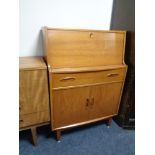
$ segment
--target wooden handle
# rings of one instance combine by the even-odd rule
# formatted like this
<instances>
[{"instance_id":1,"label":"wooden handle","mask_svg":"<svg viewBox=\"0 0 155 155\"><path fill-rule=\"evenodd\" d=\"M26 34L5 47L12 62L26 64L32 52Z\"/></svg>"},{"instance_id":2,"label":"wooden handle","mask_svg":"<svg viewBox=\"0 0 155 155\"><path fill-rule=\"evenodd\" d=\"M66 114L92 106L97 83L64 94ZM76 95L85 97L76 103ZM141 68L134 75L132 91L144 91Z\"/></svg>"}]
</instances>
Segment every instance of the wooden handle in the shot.
<instances>
[{"instance_id":1,"label":"wooden handle","mask_svg":"<svg viewBox=\"0 0 155 155\"><path fill-rule=\"evenodd\" d=\"M91 102L90 103L90 99L87 98L86 101L86 107L91 106L95 105L94 104L94 98L91 98Z\"/></svg>"},{"instance_id":2,"label":"wooden handle","mask_svg":"<svg viewBox=\"0 0 155 155\"><path fill-rule=\"evenodd\" d=\"M20 123L24 122L24 120L20 119L19 121Z\"/></svg>"},{"instance_id":3,"label":"wooden handle","mask_svg":"<svg viewBox=\"0 0 155 155\"><path fill-rule=\"evenodd\" d=\"M86 102L86 107L90 106L89 105L89 99L87 97Z\"/></svg>"},{"instance_id":4,"label":"wooden handle","mask_svg":"<svg viewBox=\"0 0 155 155\"><path fill-rule=\"evenodd\" d=\"M65 77L62 79L60 79L60 81L71 80L75 80L77 78L73 77Z\"/></svg>"},{"instance_id":5,"label":"wooden handle","mask_svg":"<svg viewBox=\"0 0 155 155\"><path fill-rule=\"evenodd\" d=\"M120 75L117 73L111 73L106 76L110 77L114 77Z\"/></svg>"},{"instance_id":6,"label":"wooden handle","mask_svg":"<svg viewBox=\"0 0 155 155\"><path fill-rule=\"evenodd\" d=\"M91 100L91 105L94 105L94 96Z\"/></svg>"}]
</instances>

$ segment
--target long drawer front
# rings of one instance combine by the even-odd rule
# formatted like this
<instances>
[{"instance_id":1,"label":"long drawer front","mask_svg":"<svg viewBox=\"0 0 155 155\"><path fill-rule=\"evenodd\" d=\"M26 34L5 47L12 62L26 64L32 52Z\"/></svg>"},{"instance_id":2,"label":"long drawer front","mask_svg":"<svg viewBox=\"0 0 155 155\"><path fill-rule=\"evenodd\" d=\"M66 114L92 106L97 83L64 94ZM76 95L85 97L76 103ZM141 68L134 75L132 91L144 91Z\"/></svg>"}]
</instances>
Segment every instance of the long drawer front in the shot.
<instances>
[{"instance_id":1,"label":"long drawer front","mask_svg":"<svg viewBox=\"0 0 155 155\"><path fill-rule=\"evenodd\" d=\"M19 116L19 126L20 128L25 127L32 125L37 125L35 124L43 123L49 121L50 121L50 116L49 111L42 111L44 112L39 112L30 114L22 115Z\"/></svg>"},{"instance_id":2,"label":"long drawer front","mask_svg":"<svg viewBox=\"0 0 155 155\"><path fill-rule=\"evenodd\" d=\"M103 83L112 82L123 81L125 77L126 73L126 68L119 68L121 69L116 69L101 71L88 72L80 73L53 73L52 76L52 87L55 88L60 88L73 86L84 85Z\"/></svg>"}]
</instances>

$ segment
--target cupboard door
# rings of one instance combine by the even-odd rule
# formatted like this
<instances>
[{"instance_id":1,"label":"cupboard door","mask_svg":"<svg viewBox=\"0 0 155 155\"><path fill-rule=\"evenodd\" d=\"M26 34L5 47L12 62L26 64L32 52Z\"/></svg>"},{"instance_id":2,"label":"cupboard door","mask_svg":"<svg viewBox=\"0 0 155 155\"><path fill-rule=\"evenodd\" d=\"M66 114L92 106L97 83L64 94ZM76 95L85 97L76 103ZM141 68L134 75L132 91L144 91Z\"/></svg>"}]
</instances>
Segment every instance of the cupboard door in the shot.
<instances>
[{"instance_id":1,"label":"cupboard door","mask_svg":"<svg viewBox=\"0 0 155 155\"><path fill-rule=\"evenodd\" d=\"M88 115L89 108L88 103L89 102L88 100L90 87L80 87L76 88L64 89L57 90L53 90L53 108L52 106L53 112L53 122L52 120L53 129L75 125L76 123L80 123L89 120Z\"/></svg>"},{"instance_id":2,"label":"cupboard door","mask_svg":"<svg viewBox=\"0 0 155 155\"><path fill-rule=\"evenodd\" d=\"M46 70L33 70L29 71L20 71L19 76L19 91L20 97L19 102L20 110L20 114L28 114L30 113L44 111L49 109L49 105L48 88L47 74Z\"/></svg>"},{"instance_id":3,"label":"cupboard door","mask_svg":"<svg viewBox=\"0 0 155 155\"><path fill-rule=\"evenodd\" d=\"M117 114L120 100L121 92L123 84L124 83L121 82L117 83L109 83L101 85L92 86L90 92L90 101L89 110L90 108L89 115L89 119L95 119L99 118L106 117Z\"/></svg>"}]
</instances>

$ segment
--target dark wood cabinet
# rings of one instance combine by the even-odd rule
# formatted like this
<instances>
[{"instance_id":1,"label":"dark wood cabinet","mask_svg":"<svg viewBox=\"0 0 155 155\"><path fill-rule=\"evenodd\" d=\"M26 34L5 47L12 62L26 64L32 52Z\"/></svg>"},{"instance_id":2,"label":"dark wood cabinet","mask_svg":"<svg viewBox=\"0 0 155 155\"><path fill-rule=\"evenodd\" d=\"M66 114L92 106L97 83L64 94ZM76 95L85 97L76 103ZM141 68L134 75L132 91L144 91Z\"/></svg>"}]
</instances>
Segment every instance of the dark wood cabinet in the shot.
<instances>
[{"instance_id":1,"label":"dark wood cabinet","mask_svg":"<svg viewBox=\"0 0 155 155\"><path fill-rule=\"evenodd\" d=\"M125 62L127 63L128 67L127 75L124 87L124 90L120 106L119 112L117 117L115 117L115 121L121 126L124 128L134 128L135 126L135 0L125 0L127 1L121 0L114 0L113 3L113 9L111 23L111 30L126 30L127 32L126 39L126 43Z\"/></svg>"}]
</instances>

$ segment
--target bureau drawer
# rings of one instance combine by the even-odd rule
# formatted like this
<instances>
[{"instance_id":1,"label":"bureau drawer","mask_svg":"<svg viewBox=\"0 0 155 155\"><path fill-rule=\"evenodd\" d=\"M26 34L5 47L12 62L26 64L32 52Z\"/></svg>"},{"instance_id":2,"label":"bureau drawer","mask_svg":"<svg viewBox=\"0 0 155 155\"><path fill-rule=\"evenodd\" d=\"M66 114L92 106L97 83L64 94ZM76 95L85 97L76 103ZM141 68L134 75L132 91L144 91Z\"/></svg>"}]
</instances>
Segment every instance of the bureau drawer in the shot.
<instances>
[{"instance_id":1,"label":"bureau drawer","mask_svg":"<svg viewBox=\"0 0 155 155\"><path fill-rule=\"evenodd\" d=\"M82 85L95 84L111 82L123 81L126 74L126 68L122 68L120 69L116 69L100 71L87 72L79 73L52 73L52 87L55 88L64 87L75 86Z\"/></svg>"},{"instance_id":2,"label":"bureau drawer","mask_svg":"<svg viewBox=\"0 0 155 155\"><path fill-rule=\"evenodd\" d=\"M50 119L49 111L42 111L44 112L39 112L30 114L22 115L19 116L19 125L20 129L22 127L26 127L31 125L35 125L41 123L43 123L51 120Z\"/></svg>"}]
</instances>

